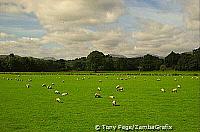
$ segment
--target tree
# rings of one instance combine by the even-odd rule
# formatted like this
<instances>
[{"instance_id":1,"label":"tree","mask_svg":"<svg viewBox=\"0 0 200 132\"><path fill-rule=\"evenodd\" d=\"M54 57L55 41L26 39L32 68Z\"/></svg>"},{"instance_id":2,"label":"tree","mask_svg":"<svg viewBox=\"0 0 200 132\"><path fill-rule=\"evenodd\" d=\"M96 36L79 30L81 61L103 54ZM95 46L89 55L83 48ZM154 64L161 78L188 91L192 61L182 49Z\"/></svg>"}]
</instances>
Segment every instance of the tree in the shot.
<instances>
[{"instance_id":1,"label":"tree","mask_svg":"<svg viewBox=\"0 0 200 132\"><path fill-rule=\"evenodd\" d=\"M143 70L147 71L158 70L159 70L159 69L162 64L162 60L155 56L148 54L143 57L142 64Z\"/></svg>"},{"instance_id":2,"label":"tree","mask_svg":"<svg viewBox=\"0 0 200 132\"><path fill-rule=\"evenodd\" d=\"M177 54L172 51L166 58L165 56L165 64L166 66L171 68L174 69L177 64L178 61L180 57L180 54Z\"/></svg>"},{"instance_id":3,"label":"tree","mask_svg":"<svg viewBox=\"0 0 200 132\"><path fill-rule=\"evenodd\" d=\"M102 52L96 51L94 51L90 53L87 57L87 62L88 68L89 70L93 70L93 71L97 72L97 70L103 70L104 68L105 56Z\"/></svg>"}]
</instances>

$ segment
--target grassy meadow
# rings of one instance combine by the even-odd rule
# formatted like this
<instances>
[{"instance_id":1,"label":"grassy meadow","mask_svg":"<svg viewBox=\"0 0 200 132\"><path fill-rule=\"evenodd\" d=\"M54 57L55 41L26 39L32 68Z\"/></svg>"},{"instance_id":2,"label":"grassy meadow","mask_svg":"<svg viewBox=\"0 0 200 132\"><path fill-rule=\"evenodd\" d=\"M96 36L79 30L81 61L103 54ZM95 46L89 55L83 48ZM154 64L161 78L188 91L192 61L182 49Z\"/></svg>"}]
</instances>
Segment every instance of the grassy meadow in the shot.
<instances>
[{"instance_id":1,"label":"grassy meadow","mask_svg":"<svg viewBox=\"0 0 200 132\"><path fill-rule=\"evenodd\" d=\"M200 118L200 81L199 77L192 75L194 74L199 76L200 72L179 72L183 75L174 75L169 72L145 72L142 73L132 72L128 75L129 72L113 72L97 74L88 72L85 76L83 71L82 73L69 73L71 74L64 73L60 74L54 73L21 73L18 77L18 73L12 74L0 74L0 95L1 99L0 108L0 131L5 132L87 132L91 132L95 131L95 125L157 125L155 124L163 125L168 124L173 126L173 130L168 131L183 132L196 132L200 131L199 126ZM115 100L119 106L112 106L112 99L107 97L112 95L115 96ZM68 93L70 95L64 96L55 94L55 90ZM52 89L47 89L46 87L42 87L42 84L50 85L53 83L55 84ZM122 92L116 91L116 85L120 85L125 89ZM94 98L94 93L100 93L103 98ZM176 94L171 92L173 88L177 88ZM62 101L62 104L55 100L59 97ZM159 89L163 88L167 91L163 93ZM30 88L26 88L26 84L30 84ZM181 85L181 89L176 87L177 85ZM100 87L101 91L96 90ZM156 81L159 77L160 81ZM20 78L20 82L16 80ZM32 79L29 83L28 79Z\"/></svg>"}]
</instances>

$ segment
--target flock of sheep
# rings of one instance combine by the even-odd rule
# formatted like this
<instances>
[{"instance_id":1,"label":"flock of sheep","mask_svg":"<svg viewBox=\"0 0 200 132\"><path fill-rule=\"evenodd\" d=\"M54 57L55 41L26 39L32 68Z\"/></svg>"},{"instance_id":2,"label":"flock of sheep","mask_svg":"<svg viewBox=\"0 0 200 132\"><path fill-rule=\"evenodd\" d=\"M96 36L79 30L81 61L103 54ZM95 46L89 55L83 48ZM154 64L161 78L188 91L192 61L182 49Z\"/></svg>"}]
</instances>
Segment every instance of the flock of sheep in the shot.
<instances>
[{"instance_id":1,"label":"flock of sheep","mask_svg":"<svg viewBox=\"0 0 200 132\"><path fill-rule=\"evenodd\" d=\"M170 90L174 93L178 92L177 91L177 89L178 87L178 89L182 87L180 86L182 85L178 84L177 87L177 88L172 88L174 89ZM160 90L161 92L165 92L167 91L163 88L161 88ZM158 78L157 81L161 81L162 80ZM174 81L177 81L176 77L175 79L174 77ZM182 78L183 78L183 77L182 76Z\"/></svg>"},{"instance_id":2,"label":"flock of sheep","mask_svg":"<svg viewBox=\"0 0 200 132\"><path fill-rule=\"evenodd\" d=\"M60 91L56 90L53 92L58 95L65 96L69 94L66 92L61 93ZM52 89L55 84L53 83L50 85L42 84L42 87L46 87L48 89ZM56 99L57 102L62 103L61 99L58 97ZM64 80L61 81L64 83Z\"/></svg>"},{"instance_id":3,"label":"flock of sheep","mask_svg":"<svg viewBox=\"0 0 200 132\"><path fill-rule=\"evenodd\" d=\"M112 105L115 106L119 106L119 104L117 104L116 99L115 101L116 97L112 95L111 96L107 96L111 99L112 99ZM101 92L101 88L99 87L97 88L98 92L96 92L94 97L97 98L102 98L102 97L100 93ZM116 86L116 91L117 91L121 92L125 89L119 85ZM103 81L98 81L101 82ZM106 77L107 79L107 76Z\"/></svg>"},{"instance_id":4,"label":"flock of sheep","mask_svg":"<svg viewBox=\"0 0 200 132\"><path fill-rule=\"evenodd\" d=\"M56 84L52 83L51 84L51 85L42 84L41 86L46 88L49 89L53 89L53 86ZM58 95L65 96L69 94L66 92L61 93L61 92L57 90L53 91L56 92L54 93ZM18 75L17 78L14 79L17 81L22 81L23 83L24 80L20 78L20 75ZM30 88L32 86L28 83L24 86L26 86L26 88ZM58 97L56 99L57 102L62 103L61 99ZM10 80L14 80L11 78L7 78L3 77L3 79ZM31 82L32 80L33 79L30 79L26 80L26 82ZM64 80L61 81L64 83Z\"/></svg>"},{"instance_id":5,"label":"flock of sheep","mask_svg":"<svg viewBox=\"0 0 200 132\"><path fill-rule=\"evenodd\" d=\"M119 104L117 104L116 97L112 95L111 95L107 97L111 99L111 102L114 107L115 106L119 106ZM102 98L101 93L101 88L99 87L98 86L97 91L94 96L96 98ZM54 93L59 96L65 96L69 94L66 92L61 93L60 91L56 90L55 89ZM118 85L115 87L115 91L119 92L123 92L124 90L124 88L122 86ZM42 84L41 86L46 88L49 89L53 89L54 83L51 83L51 85ZM179 85L178 83L177 87L172 89L171 92L173 93L177 93L178 89L182 88L181 87L180 83ZM130 76L127 76L127 78L117 78L117 80L125 80L130 79ZM14 79L17 81L24 81L24 80L20 78L20 75L16 76L19 77ZM60 97L57 97L55 100L60 103L62 103L62 99L61 101ZM26 84L26 88L30 88L32 86L28 83ZM164 93L165 91L166 93L166 89L162 88L159 90ZM11 78L7 78L3 77L3 79L10 80L14 80ZM86 78L85 74L84 77L80 79L83 80L87 79ZM26 82L31 82L32 80L33 79L28 79ZM193 80L195 78L198 79L197 75L196 77L192 77ZM98 80L99 83L102 83L102 80ZM159 79L158 77L157 81L161 81L160 77ZM177 81L176 77L175 79L174 77L174 81ZM62 84L63 83L66 81L62 80ZM108 76L104 76L107 78L108 78ZM136 79L136 76L133 77ZM80 80L78 77L77 80ZM182 78L184 78L183 75ZM87 78L90 79L90 77Z\"/></svg>"}]
</instances>

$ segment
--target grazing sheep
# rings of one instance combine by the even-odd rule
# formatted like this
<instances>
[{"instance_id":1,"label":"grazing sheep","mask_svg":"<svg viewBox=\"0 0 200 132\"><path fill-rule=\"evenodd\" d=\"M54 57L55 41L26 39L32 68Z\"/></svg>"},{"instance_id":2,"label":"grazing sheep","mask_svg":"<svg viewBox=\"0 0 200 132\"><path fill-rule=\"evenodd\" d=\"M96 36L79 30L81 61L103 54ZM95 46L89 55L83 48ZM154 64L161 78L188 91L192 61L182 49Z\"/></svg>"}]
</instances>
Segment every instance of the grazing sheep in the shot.
<instances>
[{"instance_id":1,"label":"grazing sheep","mask_svg":"<svg viewBox=\"0 0 200 132\"><path fill-rule=\"evenodd\" d=\"M102 80L99 80L99 82L102 82Z\"/></svg>"},{"instance_id":2,"label":"grazing sheep","mask_svg":"<svg viewBox=\"0 0 200 132\"><path fill-rule=\"evenodd\" d=\"M61 99L60 98L56 98L56 101L60 103L61 103Z\"/></svg>"},{"instance_id":3,"label":"grazing sheep","mask_svg":"<svg viewBox=\"0 0 200 132\"><path fill-rule=\"evenodd\" d=\"M32 80L33 79L28 79L28 82L31 82Z\"/></svg>"},{"instance_id":4,"label":"grazing sheep","mask_svg":"<svg viewBox=\"0 0 200 132\"><path fill-rule=\"evenodd\" d=\"M42 84L42 87L46 87L46 84Z\"/></svg>"},{"instance_id":5,"label":"grazing sheep","mask_svg":"<svg viewBox=\"0 0 200 132\"><path fill-rule=\"evenodd\" d=\"M50 86L47 86L48 89L52 89L52 86L48 85Z\"/></svg>"},{"instance_id":6,"label":"grazing sheep","mask_svg":"<svg viewBox=\"0 0 200 132\"><path fill-rule=\"evenodd\" d=\"M62 96L64 96L68 95L68 93L62 93Z\"/></svg>"},{"instance_id":7,"label":"grazing sheep","mask_svg":"<svg viewBox=\"0 0 200 132\"><path fill-rule=\"evenodd\" d=\"M64 80L61 81L64 83Z\"/></svg>"},{"instance_id":8,"label":"grazing sheep","mask_svg":"<svg viewBox=\"0 0 200 132\"><path fill-rule=\"evenodd\" d=\"M120 78L120 80L123 80L123 78Z\"/></svg>"},{"instance_id":9,"label":"grazing sheep","mask_svg":"<svg viewBox=\"0 0 200 132\"><path fill-rule=\"evenodd\" d=\"M181 88L181 85L177 85L177 88Z\"/></svg>"},{"instance_id":10,"label":"grazing sheep","mask_svg":"<svg viewBox=\"0 0 200 132\"><path fill-rule=\"evenodd\" d=\"M26 84L26 87L29 88L30 88L30 84Z\"/></svg>"},{"instance_id":11,"label":"grazing sheep","mask_svg":"<svg viewBox=\"0 0 200 132\"><path fill-rule=\"evenodd\" d=\"M79 80L79 78L75 79L78 80Z\"/></svg>"},{"instance_id":12,"label":"grazing sheep","mask_svg":"<svg viewBox=\"0 0 200 132\"><path fill-rule=\"evenodd\" d=\"M165 89L163 88L161 88L161 92L165 92Z\"/></svg>"},{"instance_id":13,"label":"grazing sheep","mask_svg":"<svg viewBox=\"0 0 200 132\"><path fill-rule=\"evenodd\" d=\"M102 96L98 93L95 93L95 98L100 98Z\"/></svg>"},{"instance_id":14,"label":"grazing sheep","mask_svg":"<svg viewBox=\"0 0 200 132\"><path fill-rule=\"evenodd\" d=\"M174 80L175 81L177 81L176 77Z\"/></svg>"},{"instance_id":15,"label":"grazing sheep","mask_svg":"<svg viewBox=\"0 0 200 132\"><path fill-rule=\"evenodd\" d=\"M61 93L57 90L55 90L55 94L59 94Z\"/></svg>"},{"instance_id":16,"label":"grazing sheep","mask_svg":"<svg viewBox=\"0 0 200 132\"><path fill-rule=\"evenodd\" d=\"M121 86L119 85L117 85L116 88L117 89Z\"/></svg>"},{"instance_id":17,"label":"grazing sheep","mask_svg":"<svg viewBox=\"0 0 200 132\"><path fill-rule=\"evenodd\" d=\"M158 78L157 81L161 81L162 80Z\"/></svg>"},{"instance_id":18,"label":"grazing sheep","mask_svg":"<svg viewBox=\"0 0 200 132\"><path fill-rule=\"evenodd\" d=\"M55 85L53 82L52 85Z\"/></svg>"},{"instance_id":19,"label":"grazing sheep","mask_svg":"<svg viewBox=\"0 0 200 132\"><path fill-rule=\"evenodd\" d=\"M112 105L115 106L116 106L116 101L114 101L116 100L112 101Z\"/></svg>"},{"instance_id":20,"label":"grazing sheep","mask_svg":"<svg viewBox=\"0 0 200 132\"><path fill-rule=\"evenodd\" d=\"M110 99L114 99L116 97L112 96L109 96Z\"/></svg>"},{"instance_id":21,"label":"grazing sheep","mask_svg":"<svg viewBox=\"0 0 200 132\"><path fill-rule=\"evenodd\" d=\"M101 91L101 88L100 87L96 88L99 90L97 91Z\"/></svg>"},{"instance_id":22,"label":"grazing sheep","mask_svg":"<svg viewBox=\"0 0 200 132\"><path fill-rule=\"evenodd\" d=\"M118 89L117 87L117 91L123 91L125 89L123 87L119 87Z\"/></svg>"},{"instance_id":23,"label":"grazing sheep","mask_svg":"<svg viewBox=\"0 0 200 132\"><path fill-rule=\"evenodd\" d=\"M177 92L177 91L176 87L175 89L172 89L172 92Z\"/></svg>"}]
</instances>

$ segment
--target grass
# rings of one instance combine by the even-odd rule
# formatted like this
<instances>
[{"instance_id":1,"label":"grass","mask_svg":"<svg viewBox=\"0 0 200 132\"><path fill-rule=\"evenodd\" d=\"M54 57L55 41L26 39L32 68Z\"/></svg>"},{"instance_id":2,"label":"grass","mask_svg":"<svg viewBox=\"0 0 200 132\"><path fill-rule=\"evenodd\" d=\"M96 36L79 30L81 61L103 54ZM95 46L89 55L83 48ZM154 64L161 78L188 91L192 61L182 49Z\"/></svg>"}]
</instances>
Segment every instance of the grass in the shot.
<instances>
[{"instance_id":1,"label":"grass","mask_svg":"<svg viewBox=\"0 0 200 132\"><path fill-rule=\"evenodd\" d=\"M174 126L172 131L181 132L199 132L199 115L200 107L199 96L200 80L186 74L197 74L194 72L180 72L185 75L183 79L182 76L153 76L137 75L135 79L133 74L129 78L123 73L129 73L127 72L118 72L114 74L110 73L109 74L107 79L105 73L102 75L86 75L85 77L83 71L81 75L64 75L65 73L61 75L57 75L58 73L51 75L40 75L40 73L32 74L23 74L19 77L15 74L0 74L0 95L1 99L0 108L0 128L2 132L27 132L31 131L38 132L43 132L47 131L52 132L56 131L60 132L64 131L75 132L90 132L95 131L95 125L131 125L135 124L142 125L154 125L158 124L163 125L168 124ZM113 107L109 98L110 95L114 95L119 106ZM62 97L54 93L55 89L61 92L68 92L69 96ZM97 87L101 88L101 92L102 98L94 98L94 95L97 91ZM117 92L114 87L119 84L126 89L122 92ZM52 89L48 89L41 86L44 83L48 84L55 83ZM176 94L171 92L172 88L176 88L179 83L181 87ZM54 100L59 96L64 103L59 103ZM161 88L165 88L166 92L161 94L160 90ZM25 88L27 83L31 84L31 88ZM128 78L127 80L117 80L117 78ZM151 73L156 74L161 72L144 72L151 74ZM16 81L15 78L23 79L23 81ZM33 82L28 82L26 81L31 78ZM5 78L11 78L14 80L8 80ZM158 77L162 81L156 81ZM175 77L178 81L173 81ZM63 84L62 80L66 80ZM98 80L102 80L101 84Z\"/></svg>"}]
</instances>

